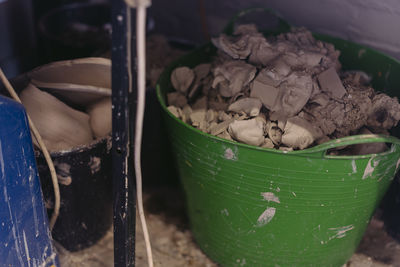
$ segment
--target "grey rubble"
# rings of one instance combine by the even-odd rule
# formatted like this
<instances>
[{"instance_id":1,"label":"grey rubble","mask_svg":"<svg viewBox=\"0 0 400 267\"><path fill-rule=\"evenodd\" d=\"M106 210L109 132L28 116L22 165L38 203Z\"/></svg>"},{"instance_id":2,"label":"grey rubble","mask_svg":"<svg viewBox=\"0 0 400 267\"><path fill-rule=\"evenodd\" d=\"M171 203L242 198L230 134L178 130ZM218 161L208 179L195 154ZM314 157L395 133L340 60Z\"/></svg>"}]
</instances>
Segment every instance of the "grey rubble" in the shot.
<instances>
[{"instance_id":1,"label":"grey rubble","mask_svg":"<svg viewBox=\"0 0 400 267\"><path fill-rule=\"evenodd\" d=\"M303 28L296 28L289 32L267 40L253 25L239 25L232 37L222 34L211 41L219 49L218 55L211 64L201 64L192 70L187 67L181 67L174 70L171 76L172 84L177 91L168 94L169 111L184 121L205 132L224 138L252 145L289 151L295 149L303 149L336 138L359 133L381 133L397 125L400 118L400 106L397 99L375 91L364 83L370 78L362 71L342 72L339 60L340 52L331 44L314 39L311 33Z\"/></svg>"}]
</instances>

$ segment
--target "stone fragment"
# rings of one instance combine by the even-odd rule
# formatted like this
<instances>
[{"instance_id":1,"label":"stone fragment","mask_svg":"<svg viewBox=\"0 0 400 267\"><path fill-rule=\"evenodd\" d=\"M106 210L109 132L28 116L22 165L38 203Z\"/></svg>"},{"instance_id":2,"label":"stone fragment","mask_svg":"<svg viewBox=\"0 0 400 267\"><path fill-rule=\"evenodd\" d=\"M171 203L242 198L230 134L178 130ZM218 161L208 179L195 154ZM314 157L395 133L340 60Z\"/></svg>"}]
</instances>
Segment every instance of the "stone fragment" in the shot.
<instances>
[{"instance_id":1,"label":"stone fragment","mask_svg":"<svg viewBox=\"0 0 400 267\"><path fill-rule=\"evenodd\" d=\"M331 67L318 75L318 80L321 90L326 92L336 99L341 99L346 93L346 91L335 69L336 68Z\"/></svg>"},{"instance_id":2,"label":"stone fragment","mask_svg":"<svg viewBox=\"0 0 400 267\"><path fill-rule=\"evenodd\" d=\"M196 102L192 105L192 109L195 110L203 110L207 109L207 97L205 96L202 97L196 100Z\"/></svg>"},{"instance_id":3,"label":"stone fragment","mask_svg":"<svg viewBox=\"0 0 400 267\"><path fill-rule=\"evenodd\" d=\"M236 140L242 142L246 144L258 146L264 142L264 127L263 123L254 119L244 120L238 121L236 120L230 124L228 130L232 137Z\"/></svg>"},{"instance_id":4,"label":"stone fragment","mask_svg":"<svg viewBox=\"0 0 400 267\"><path fill-rule=\"evenodd\" d=\"M221 138L233 141L232 137L231 136L226 129L225 131L224 131L221 133L215 136L217 136Z\"/></svg>"},{"instance_id":5,"label":"stone fragment","mask_svg":"<svg viewBox=\"0 0 400 267\"><path fill-rule=\"evenodd\" d=\"M171 75L171 81L174 88L178 91L184 94L188 91L189 88L192 84L195 78L195 74L194 73L190 68L186 67L179 67L175 69L174 69Z\"/></svg>"},{"instance_id":6,"label":"stone fragment","mask_svg":"<svg viewBox=\"0 0 400 267\"><path fill-rule=\"evenodd\" d=\"M288 119L281 140L283 144L289 147L296 149L302 149L306 148L313 143L318 137L322 136L315 130L313 125L307 121L299 117L293 117Z\"/></svg>"},{"instance_id":7,"label":"stone fragment","mask_svg":"<svg viewBox=\"0 0 400 267\"><path fill-rule=\"evenodd\" d=\"M266 139L265 137L264 142L261 146L261 147L266 148L274 148L274 144L271 139L267 138Z\"/></svg>"},{"instance_id":8,"label":"stone fragment","mask_svg":"<svg viewBox=\"0 0 400 267\"><path fill-rule=\"evenodd\" d=\"M279 145L281 142L282 135L282 131L279 128L277 123L275 122L268 122L266 128L266 130L268 134L269 139L271 139L271 140L275 145Z\"/></svg>"},{"instance_id":9,"label":"stone fragment","mask_svg":"<svg viewBox=\"0 0 400 267\"><path fill-rule=\"evenodd\" d=\"M376 127L380 127L385 129L389 129L393 127L397 124L400 119L400 105L397 98L392 98L384 94L378 94L372 98L372 107L367 120L367 126Z\"/></svg>"},{"instance_id":10,"label":"stone fragment","mask_svg":"<svg viewBox=\"0 0 400 267\"><path fill-rule=\"evenodd\" d=\"M303 75L300 73L292 73L280 86L280 90L279 95L277 101L274 106L271 110L280 112L288 117L296 115L305 105L308 101L311 95L313 89L313 85L311 77L307 75Z\"/></svg>"},{"instance_id":11,"label":"stone fragment","mask_svg":"<svg viewBox=\"0 0 400 267\"><path fill-rule=\"evenodd\" d=\"M229 119L217 124L212 124L214 125L210 126L210 133L213 135L218 135L227 130L229 125L235 120L233 119Z\"/></svg>"},{"instance_id":12,"label":"stone fragment","mask_svg":"<svg viewBox=\"0 0 400 267\"><path fill-rule=\"evenodd\" d=\"M271 84L279 85L273 81L268 74L267 71L261 71L257 76L255 80L252 82L251 86L251 90L250 97L260 99L260 100L264 106L270 110L272 110L275 105L277 99L279 94L279 89Z\"/></svg>"},{"instance_id":13,"label":"stone fragment","mask_svg":"<svg viewBox=\"0 0 400 267\"><path fill-rule=\"evenodd\" d=\"M166 108L176 117L179 118L183 117L182 116L182 111L180 110L181 109L175 106L171 105Z\"/></svg>"},{"instance_id":14,"label":"stone fragment","mask_svg":"<svg viewBox=\"0 0 400 267\"><path fill-rule=\"evenodd\" d=\"M257 70L255 67L242 61L238 61L230 60L232 61L227 61L213 69L214 79L212 86L214 88L218 88L220 93L224 97L231 97L242 91L254 78Z\"/></svg>"},{"instance_id":15,"label":"stone fragment","mask_svg":"<svg viewBox=\"0 0 400 267\"><path fill-rule=\"evenodd\" d=\"M190 118L191 113L193 112L192 108L188 105L187 105L183 107L182 112L182 121L186 123L188 123Z\"/></svg>"},{"instance_id":16,"label":"stone fragment","mask_svg":"<svg viewBox=\"0 0 400 267\"><path fill-rule=\"evenodd\" d=\"M198 127L202 122L206 122L206 113L207 113L205 109L200 109L202 110L194 110L190 115L190 119L191 121L193 126Z\"/></svg>"},{"instance_id":17,"label":"stone fragment","mask_svg":"<svg viewBox=\"0 0 400 267\"><path fill-rule=\"evenodd\" d=\"M187 100L185 96L180 92L175 91L175 92L168 93L167 96L168 104L171 105L181 108L182 108L187 104Z\"/></svg>"},{"instance_id":18,"label":"stone fragment","mask_svg":"<svg viewBox=\"0 0 400 267\"><path fill-rule=\"evenodd\" d=\"M233 103L228 107L228 111L232 111L234 112L241 113L243 112L252 117L257 116L260 112L262 105L261 101L257 98L241 98Z\"/></svg>"}]
</instances>

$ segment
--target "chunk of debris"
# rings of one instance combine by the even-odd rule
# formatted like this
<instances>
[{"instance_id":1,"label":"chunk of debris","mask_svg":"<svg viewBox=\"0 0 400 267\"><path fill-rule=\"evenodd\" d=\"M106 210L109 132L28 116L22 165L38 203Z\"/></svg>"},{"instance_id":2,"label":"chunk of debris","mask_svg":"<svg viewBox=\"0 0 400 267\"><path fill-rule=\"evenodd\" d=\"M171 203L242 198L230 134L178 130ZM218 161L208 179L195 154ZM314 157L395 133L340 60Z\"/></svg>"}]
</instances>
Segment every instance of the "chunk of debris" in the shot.
<instances>
[{"instance_id":1,"label":"chunk of debris","mask_svg":"<svg viewBox=\"0 0 400 267\"><path fill-rule=\"evenodd\" d=\"M243 112L252 117L258 116L260 112L262 105L261 101L257 98L243 98L238 100L233 103L228 107L228 111L232 111L234 112L241 113Z\"/></svg>"},{"instance_id":2,"label":"chunk of debris","mask_svg":"<svg viewBox=\"0 0 400 267\"><path fill-rule=\"evenodd\" d=\"M314 131L314 126L307 121L299 117L292 117L287 120L283 135L281 140L283 144L289 147L297 149L303 149L307 147L312 144L315 140L322 135L315 130Z\"/></svg>"},{"instance_id":3,"label":"chunk of debris","mask_svg":"<svg viewBox=\"0 0 400 267\"><path fill-rule=\"evenodd\" d=\"M195 74L194 73L190 68L186 67L179 67L175 69L174 69L171 75L171 82L174 88L178 91L184 94L186 94L186 93L193 82L195 78Z\"/></svg>"},{"instance_id":4,"label":"chunk of debris","mask_svg":"<svg viewBox=\"0 0 400 267\"><path fill-rule=\"evenodd\" d=\"M218 87L220 94L224 97L231 97L243 90L246 85L247 85L254 79L257 69L253 66L242 61L236 61L232 60L226 62L221 65L216 67L213 71L214 76L214 80L212 84L212 87L217 89Z\"/></svg>"},{"instance_id":5,"label":"chunk of debris","mask_svg":"<svg viewBox=\"0 0 400 267\"><path fill-rule=\"evenodd\" d=\"M380 127L385 129L389 129L393 127L397 124L400 119L400 105L397 98L392 98L384 94L377 94L372 100L372 107L368 117L367 126L376 127Z\"/></svg>"},{"instance_id":6,"label":"chunk of debris","mask_svg":"<svg viewBox=\"0 0 400 267\"><path fill-rule=\"evenodd\" d=\"M182 118L182 111L180 110L181 109L175 106L171 105L166 108L174 115L174 116L178 118Z\"/></svg>"},{"instance_id":7,"label":"chunk of debris","mask_svg":"<svg viewBox=\"0 0 400 267\"><path fill-rule=\"evenodd\" d=\"M331 67L318 75L318 80L321 90L327 92L332 97L336 99L341 99L346 93L346 92L345 88L344 88L339 76L336 71L333 67Z\"/></svg>"},{"instance_id":8,"label":"chunk of debris","mask_svg":"<svg viewBox=\"0 0 400 267\"><path fill-rule=\"evenodd\" d=\"M171 92L167 94L167 96L168 104L171 105L181 108L182 108L187 104L187 100L185 96L180 92Z\"/></svg>"},{"instance_id":9,"label":"chunk of debris","mask_svg":"<svg viewBox=\"0 0 400 267\"><path fill-rule=\"evenodd\" d=\"M263 123L255 119L251 119L249 120L242 120L240 121L236 120L230 124L228 130L232 137L236 140L242 142L246 144L258 146L264 143L264 127Z\"/></svg>"}]
</instances>

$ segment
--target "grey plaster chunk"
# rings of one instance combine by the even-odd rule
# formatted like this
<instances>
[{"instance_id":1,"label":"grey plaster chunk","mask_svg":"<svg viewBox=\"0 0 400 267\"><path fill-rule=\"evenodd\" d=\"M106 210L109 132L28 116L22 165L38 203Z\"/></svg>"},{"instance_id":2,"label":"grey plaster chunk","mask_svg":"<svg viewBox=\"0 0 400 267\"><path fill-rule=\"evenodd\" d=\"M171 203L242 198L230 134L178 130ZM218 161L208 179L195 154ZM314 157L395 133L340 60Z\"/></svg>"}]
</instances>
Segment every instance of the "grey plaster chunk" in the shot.
<instances>
[{"instance_id":1,"label":"grey plaster chunk","mask_svg":"<svg viewBox=\"0 0 400 267\"><path fill-rule=\"evenodd\" d=\"M232 116L223 111L219 111L218 113L218 117L219 121L224 121L232 119Z\"/></svg>"},{"instance_id":2,"label":"grey plaster chunk","mask_svg":"<svg viewBox=\"0 0 400 267\"><path fill-rule=\"evenodd\" d=\"M190 115L190 119L192 123L193 126L200 126L200 122L201 123L206 121L206 115L207 111L204 109L200 109L202 110L194 110Z\"/></svg>"},{"instance_id":3,"label":"grey plaster chunk","mask_svg":"<svg viewBox=\"0 0 400 267\"><path fill-rule=\"evenodd\" d=\"M276 60L275 60L272 65L272 71L276 73L277 75L277 79L282 79L290 74L291 70L291 66L284 61L284 60L280 58Z\"/></svg>"},{"instance_id":4,"label":"grey plaster chunk","mask_svg":"<svg viewBox=\"0 0 400 267\"><path fill-rule=\"evenodd\" d=\"M262 103L264 106L270 110L272 110L278 98L279 93L279 89L275 87L268 84L268 82L265 82L264 78L265 76L260 73L254 81L252 82L251 87L250 97L254 98L258 98Z\"/></svg>"},{"instance_id":5,"label":"grey plaster chunk","mask_svg":"<svg viewBox=\"0 0 400 267\"><path fill-rule=\"evenodd\" d=\"M207 97L205 96L202 97L196 100L196 102L192 105L192 109L195 110L206 110L208 105L207 104L208 100L207 102Z\"/></svg>"},{"instance_id":6,"label":"grey plaster chunk","mask_svg":"<svg viewBox=\"0 0 400 267\"><path fill-rule=\"evenodd\" d=\"M214 77L215 77L212 85L213 88L218 88L220 93L224 97L231 97L242 91L254 78L257 70L255 67L242 61L231 60L225 62L221 65L217 66L213 71Z\"/></svg>"},{"instance_id":7,"label":"grey plaster chunk","mask_svg":"<svg viewBox=\"0 0 400 267\"><path fill-rule=\"evenodd\" d=\"M218 136L218 137L229 140L233 141L233 140L231 136L227 130L224 131L216 136Z\"/></svg>"},{"instance_id":8,"label":"grey plaster chunk","mask_svg":"<svg viewBox=\"0 0 400 267\"><path fill-rule=\"evenodd\" d=\"M266 139L265 137L264 142L261 146L261 147L266 148L274 148L274 144L271 139L267 138Z\"/></svg>"},{"instance_id":9,"label":"grey plaster chunk","mask_svg":"<svg viewBox=\"0 0 400 267\"><path fill-rule=\"evenodd\" d=\"M288 119L284 130L284 134L282 136L282 143L287 146L296 149L304 149L311 145L316 139L321 136L314 130L314 126L310 123L302 118L298 117L293 117Z\"/></svg>"},{"instance_id":10,"label":"grey plaster chunk","mask_svg":"<svg viewBox=\"0 0 400 267\"><path fill-rule=\"evenodd\" d=\"M217 111L222 111L227 109L228 107L228 103L225 102L213 101L212 100L208 102L208 104L209 108L210 108Z\"/></svg>"},{"instance_id":11,"label":"grey plaster chunk","mask_svg":"<svg viewBox=\"0 0 400 267\"><path fill-rule=\"evenodd\" d=\"M325 106L329 103L330 99L330 98L327 94L323 93L321 93L316 95L311 99L310 100L311 103L315 103L319 105L324 107Z\"/></svg>"},{"instance_id":12,"label":"grey plaster chunk","mask_svg":"<svg viewBox=\"0 0 400 267\"><path fill-rule=\"evenodd\" d=\"M331 67L318 75L318 80L321 90L326 92L332 96L333 98L340 99L346 94L346 91L335 69L336 68Z\"/></svg>"},{"instance_id":13,"label":"grey plaster chunk","mask_svg":"<svg viewBox=\"0 0 400 267\"><path fill-rule=\"evenodd\" d=\"M246 144L257 146L261 145L264 141L264 127L263 123L255 119L248 120L242 120L240 121L236 120L229 125L228 131L231 135L233 139L242 142Z\"/></svg>"},{"instance_id":14,"label":"grey plaster chunk","mask_svg":"<svg viewBox=\"0 0 400 267\"><path fill-rule=\"evenodd\" d=\"M279 111L289 117L296 115L305 105L308 101L311 95L313 89L312 80L310 76L306 75L301 75L298 73L293 73L287 77L286 82L280 85L280 90L279 95L277 101L274 106L271 110L275 111Z\"/></svg>"},{"instance_id":15,"label":"grey plaster chunk","mask_svg":"<svg viewBox=\"0 0 400 267\"><path fill-rule=\"evenodd\" d=\"M211 64L207 64L207 63L205 64L200 64L195 67L194 68L193 70L196 76L196 80L200 81L201 80L205 78L211 71Z\"/></svg>"},{"instance_id":16,"label":"grey plaster chunk","mask_svg":"<svg viewBox=\"0 0 400 267\"><path fill-rule=\"evenodd\" d=\"M179 108L175 106L171 105L166 108L176 117L179 118L183 117L182 116L182 110Z\"/></svg>"},{"instance_id":17,"label":"grey plaster chunk","mask_svg":"<svg viewBox=\"0 0 400 267\"><path fill-rule=\"evenodd\" d=\"M180 92L170 92L172 93L168 93L167 96L168 104L171 105L181 108L182 108L187 104L187 100L185 96Z\"/></svg>"},{"instance_id":18,"label":"grey plaster chunk","mask_svg":"<svg viewBox=\"0 0 400 267\"><path fill-rule=\"evenodd\" d=\"M268 135L268 136L275 145L279 145L281 142L282 136L282 132L279 128L277 123L275 122L268 122L266 128Z\"/></svg>"},{"instance_id":19,"label":"grey plaster chunk","mask_svg":"<svg viewBox=\"0 0 400 267\"><path fill-rule=\"evenodd\" d=\"M208 111L207 109L206 117L206 121L209 123L217 121L218 113L215 111L211 109L209 109Z\"/></svg>"},{"instance_id":20,"label":"grey plaster chunk","mask_svg":"<svg viewBox=\"0 0 400 267\"><path fill-rule=\"evenodd\" d=\"M188 91L189 88L192 84L195 78L195 74L194 73L190 68L186 67L179 67L175 69L174 69L171 75L171 81L174 88L178 91L184 94Z\"/></svg>"},{"instance_id":21,"label":"grey plaster chunk","mask_svg":"<svg viewBox=\"0 0 400 267\"><path fill-rule=\"evenodd\" d=\"M234 112L241 113L243 112L252 117L257 116L259 115L262 105L261 101L257 98L242 98L234 102L228 107L228 111L232 111Z\"/></svg>"},{"instance_id":22,"label":"grey plaster chunk","mask_svg":"<svg viewBox=\"0 0 400 267\"><path fill-rule=\"evenodd\" d=\"M217 48L223 51L227 54L234 59L244 59L248 57L250 55L251 51L251 47L249 47L245 39L241 38L228 36L224 34L221 34L220 36L216 38L212 38L211 41Z\"/></svg>"},{"instance_id":23,"label":"grey plaster chunk","mask_svg":"<svg viewBox=\"0 0 400 267\"><path fill-rule=\"evenodd\" d=\"M372 98L372 107L367 120L367 126L376 127L378 128L389 129L397 125L397 124L400 119L400 105L396 97L392 98L384 94L378 94Z\"/></svg>"},{"instance_id":24,"label":"grey plaster chunk","mask_svg":"<svg viewBox=\"0 0 400 267\"><path fill-rule=\"evenodd\" d=\"M312 52L306 52L302 54L301 54L299 58L300 62L309 68L312 68L319 65L321 61L324 56L323 54Z\"/></svg>"},{"instance_id":25,"label":"grey plaster chunk","mask_svg":"<svg viewBox=\"0 0 400 267\"><path fill-rule=\"evenodd\" d=\"M222 34L218 37L211 40L214 45L229 56L234 59L244 59L248 58L253 51L254 45L259 44L261 39L266 42L265 38L258 31L255 25L250 24L244 25L239 25L236 29L233 36L229 36Z\"/></svg>"},{"instance_id":26,"label":"grey plaster chunk","mask_svg":"<svg viewBox=\"0 0 400 267\"><path fill-rule=\"evenodd\" d=\"M248 61L252 64L259 66L265 66L268 64L277 57L278 54L274 50L271 46L265 39L266 38L259 38L257 43L254 42L252 46L252 51L249 57ZM253 41L255 41L255 38L253 38Z\"/></svg>"},{"instance_id":27,"label":"grey plaster chunk","mask_svg":"<svg viewBox=\"0 0 400 267\"><path fill-rule=\"evenodd\" d=\"M188 105L187 105L183 107L182 112L182 121L186 123L188 123L190 118L191 113L193 112L192 108Z\"/></svg>"},{"instance_id":28,"label":"grey plaster chunk","mask_svg":"<svg viewBox=\"0 0 400 267\"><path fill-rule=\"evenodd\" d=\"M211 125L210 126L209 131L210 129L210 134L214 135L218 135L222 133L227 130L229 126L234 120L235 119L229 119L220 123Z\"/></svg>"}]
</instances>

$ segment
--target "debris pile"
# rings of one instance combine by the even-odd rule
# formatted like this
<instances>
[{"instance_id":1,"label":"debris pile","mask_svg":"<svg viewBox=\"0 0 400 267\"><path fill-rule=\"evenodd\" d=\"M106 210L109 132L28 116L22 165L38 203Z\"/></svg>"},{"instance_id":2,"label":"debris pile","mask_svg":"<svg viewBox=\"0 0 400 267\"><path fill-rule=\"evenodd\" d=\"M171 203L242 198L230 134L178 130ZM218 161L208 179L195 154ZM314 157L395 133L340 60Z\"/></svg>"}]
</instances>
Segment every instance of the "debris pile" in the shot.
<instances>
[{"instance_id":1,"label":"debris pile","mask_svg":"<svg viewBox=\"0 0 400 267\"><path fill-rule=\"evenodd\" d=\"M371 81L366 74L360 71L341 71L341 65L338 59L340 54L333 45L315 39L310 32L303 28L294 29L290 32L268 39L258 32L254 25L239 25L233 36L221 35L211 41L219 49L218 54L212 63L199 65L192 69L185 67L176 68L171 75L171 82L176 91L168 94L168 110L177 117L206 133L252 145L289 151L296 149L304 149L337 138L360 133L381 133L388 134L387 130L397 125L400 118L400 105L397 99L375 91L367 84Z\"/></svg>"}]
</instances>

